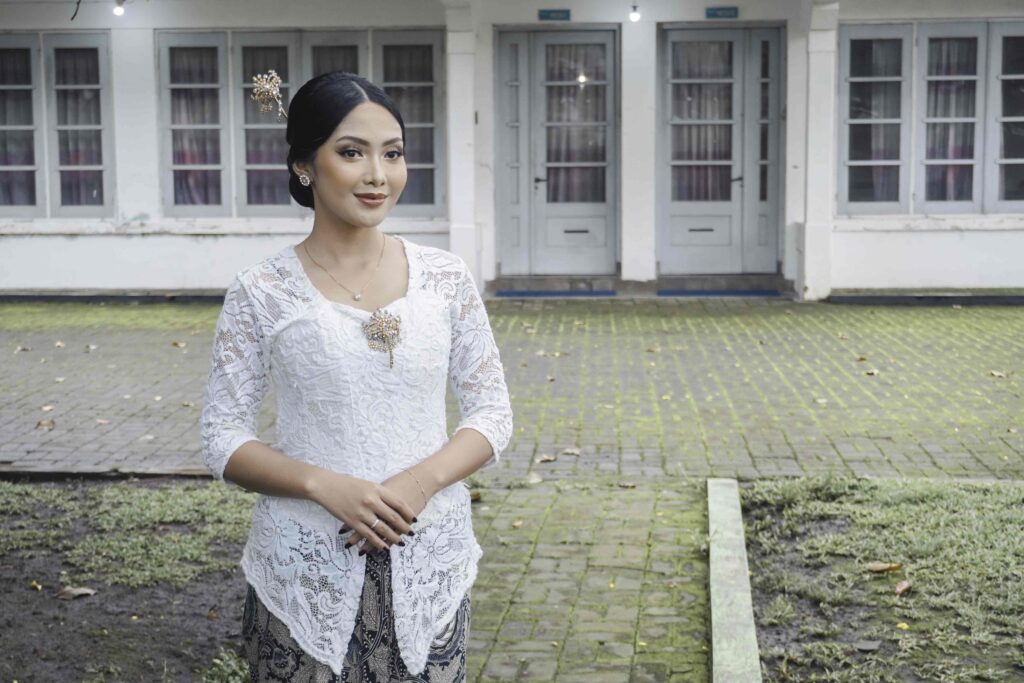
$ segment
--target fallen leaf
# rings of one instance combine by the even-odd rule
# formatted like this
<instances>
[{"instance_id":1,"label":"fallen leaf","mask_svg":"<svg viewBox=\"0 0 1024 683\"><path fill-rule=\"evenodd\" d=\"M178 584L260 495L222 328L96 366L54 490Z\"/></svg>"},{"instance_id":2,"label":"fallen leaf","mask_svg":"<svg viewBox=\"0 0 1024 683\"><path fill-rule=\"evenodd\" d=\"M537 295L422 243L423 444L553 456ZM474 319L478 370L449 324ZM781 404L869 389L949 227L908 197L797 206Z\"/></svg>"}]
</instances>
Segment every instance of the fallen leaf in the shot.
<instances>
[{"instance_id":1,"label":"fallen leaf","mask_svg":"<svg viewBox=\"0 0 1024 683\"><path fill-rule=\"evenodd\" d=\"M528 476L527 481L531 484L535 484L540 483L544 480L539 474L532 472Z\"/></svg>"},{"instance_id":2,"label":"fallen leaf","mask_svg":"<svg viewBox=\"0 0 1024 683\"><path fill-rule=\"evenodd\" d=\"M879 371L878 370L873 368L865 372L866 375L873 376L878 375Z\"/></svg>"},{"instance_id":3,"label":"fallen leaf","mask_svg":"<svg viewBox=\"0 0 1024 683\"><path fill-rule=\"evenodd\" d=\"M153 397L154 401L158 401L162 400L162 396L160 395L156 395Z\"/></svg>"},{"instance_id":4,"label":"fallen leaf","mask_svg":"<svg viewBox=\"0 0 1024 683\"><path fill-rule=\"evenodd\" d=\"M30 351L32 347L28 347L19 345L15 347L14 353L17 353L25 351Z\"/></svg>"},{"instance_id":5,"label":"fallen leaf","mask_svg":"<svg viewBox=\"0 0 1024 683\"><path fill-rule=\"evenodd\" d=\"M617 485L622 488L627 488L631 489L636 487L635 483L631 482L619 481L621 482L617 482Z\"/></svg>"},{"instance_id":6,"label":"fallen leaf","mask_svg":"<svg viewBox=\"0 0 1024 683\"><path fill-rule=\"evenodd\" d=\"M523 520L519 519L517 519L510 524L514 528L518 528L522 527L523 523Z\"/></svg>"},{"instance_id":7,"label":"fallen leaf","mask_svg":"<svg viewBox=\"0 0 1024 683\"><path fill-rule=\"evenodd\" d=\"M660 353L661 349L661 348L657 346L653 346L646 349L646 352L651 353Z\"/></svg>"},{"instance_id":8,"label":"fallen leaf","mask_svg":"<svg viewBox=\"0 0 1024 683\"><path fill-rule=\"evenodd\" d=\"M555 380L555 377L551 375L547 375L546 377L547 381L552 382L556 381Z\"/></svg>"},{"instance_id":9,"label":"fallen leaf","mask_svg":"<svg viewBox=\"0 0 1024 683\"><path fill-rule=\"evenodd\" d=\"M472 490L470 493L470 498L473 503L481 499L481 494L479 490Z\"/></svg>"},{"instance_id":10,"label":"fallen leaf","mask_svg":"<svg viewBox=\"0 0 1024 683\"><path fill-rule=\"evenodd\" d=\"M41 407L41 410L45 412L53 411L54 407L55 406L47 404Z\"/></svg>"},{"instance_id":11,"label":"fallen leaf","mask_svg":"<svg viewBox=\"0 0 1024 683\"><path fill-rule=\"evenodd\" d=\"M219 614L216 608L212 608L208 611L207 618L209 620L219 620Z\"/></svg>"},{"instance_id":12,"label":"fallen leaf","mask_svg":"<svg viewBox=\"0 0 1024 683\"><path fill-rule=\"evenodd\" d=\"M98 348L98 346L93 344L88 344L86 345L85 346L85 352L90 352Z\"/></svg>"},{"instance_id":13,"label":"fallen leaf","mask_svg":"<svg viewBox=\"0 0 1024 683\"><path fill-rule=\"evenodd\" d=\"M96 423L103 425L111 423L109 419L100 418L96 418Z\"/></svg>"},{"instance_id":14,"label":"fallen leaf","mask_svg":"<svg viewBox=\"0 0 1024 683\"><path fill-rule=\"evenodd\" d=\"M1006 374L1002 372L997 370L990 370L990 374L994 377L999 378L1006 378Z\"/></svg>"},{"instance_id":15,"label":"fallen leaf","mask_svg":"<svg viewBox=\"0 0 1024 683\"><path fill-rule=\"evenodd\" d=\"M194 406L194 403L190 401L183 401L181 405L184 407L190 407Z\"/></svg>"},{"instance_id":16,"label":"fallen leaf","mask_svg":"<svg viewBox=\"0 0 1024 683\"><path fill-rule=\"evenodd\" d=\"M43 420L39 420L36 425L36 429L42 427L42 428L51 429L55 428L55 421L52 419L45 419Z\"/></svg>"},{"instance_id":17,"label":"fallen leaf","mask_svg":"<svg viewBox=\"0 0 1024 683\"><path fill-rule=\"evenodd\" d=\"M573 455L580 456L580 449L575 447L568 447L559 452L560 455Z\"/></svg>"},{"instance_id":18,"label":"fallen leaf","mask_svg":"<svg viewBox=\"0 0 1024 683\"><path fill-rule=\"evenodd\" d=\"M897 628L904 630L908 630L910 627L907 623L903 622L901 622L896 625Z\"/></svg>"},{"instance_id":19,"label":"fallen leaf","mask_svg":"<svg viewBox=\"0 0 1024 683\"><path fill-rule=\"evenodd\" d=\"M29 585L37 591L41 591L43 587L42 585L37 582L34 578Z\"/></svg>"},{"instance_id":20,"label":"fallen leaf","mask_svg":"<svg viewBox=\"0 0 1024 683\"><path fill-rule=\"evenodd\" d=\"M64 348L66 344L62 341L58 340L59 341L55 342L55 347L60 348Z\"/></svg>"},{"instance_id":21,"label":"fallen leaf","mask_svg":"<svg viewBox=\"0 0 1024 683\"><path fill-rule=\"evenodd\" d=\"M840 339L848 339L848 335L844 332L840 332L835 335Z\"/></svg>"},{"instance_id":22,"label":"fallen leaf","mask_svg":"<svg viewBox=\"0 0 1024 683\"><path fill-rule=\"evenodd\" d=\"M901 595L908 591L911 587L911 583L910 580L903 580L896 585L895 589L896 595Z\"/></svg>"},{"instance_id":23,"label":"fallen leaf","mask_svg":"<svg viewBox=\"0 0 1024 683\"><path fill-rule=\"evenodd\" d=\"M139 440L150 441L156 438L155 437L155 436L151 434L147 434L140 437L139 436Z\"/></svg>"},{"instance_id":24,"label":"fallen leaf","mask_svg":"<svg viewBox=\"0 0 1024 683\"><path fill-rule=\"evenodd\" d=\"M902 568L902 563L871 562L866 565L866 570L877 573L884 572L896 571Z\"/></svg>"},{"instance_id":25,"label":"fallen leaf","mask_svg":"<svg viewBox=\"0 0 1024 683\"><path fill-rule=\"evenodd\" d=\"M815 402L819 404L827 404L828 400L829 399L823 398L814 398Z\"/></svg>"},{"instance_id":26,"label":"fallen leaf","mask_svg":"<svg viewBox=\"0 0 1024 683\"><path fill-rule=\"evenodd\" d=\"M541 455L534 459L534 463L539 463L555 461L556 457L546 453Z\"/></svg>"},{"instance_id":27,"label":"fallen leaf","mask_svg":"<svg viewBox=\"0 0 1024 683\"><path fill-rule=\"evenodd\" d=\"M863 362L868 360L866 356L858 356L857 361L859 362Z\"/></svg>"},{"instance_id":28,"label":"fallen leaf","mask_svg":"<svg viewBox=\"0 0 1024 683\"><path fill-rule=\"evenodd\" d=\"M172 341L171 344L176 347L179 348L184 348L187 344L186 342L180 341Z\"/></svg>"},{"instance_id":29,"label":"fallen leaf","mask_svg":"<svg viewBox=\"0 0 1024 683\"><path fill-rule=\"evenodd\" d=\"M78 597L93 595L97 592L94 588L82 587L64 586L55 596L56 598L66 600L71 600Z\"/></svg>"},{"instance_id":30,"label":"fallen leaf","mask_svg":"<svg viewBox=\"0 0 1024 683\"><path fill-rule=\"evenodd\" d=\"M55 380L55 382L60 383L64 382L65 378L63 377L56 377Z\"/></svg>"}]
</instances>

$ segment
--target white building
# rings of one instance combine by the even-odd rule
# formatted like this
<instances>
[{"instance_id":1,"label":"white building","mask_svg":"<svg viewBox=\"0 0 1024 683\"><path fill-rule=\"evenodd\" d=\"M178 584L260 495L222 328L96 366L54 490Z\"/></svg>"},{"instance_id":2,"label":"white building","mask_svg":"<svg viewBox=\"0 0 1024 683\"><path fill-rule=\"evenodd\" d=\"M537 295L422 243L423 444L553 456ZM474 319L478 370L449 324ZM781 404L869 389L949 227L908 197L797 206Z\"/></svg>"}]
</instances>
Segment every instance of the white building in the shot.
<instances>
[{"instance_id":1,"label":"white building","mask_svg":"<svg viewBox=\"0 0 1024 683\"><path fill-rule=\"evenodd\" d=\"M287 195L284 123L257 111L247 92L253 74L274 67L291 90L326 69L355 70L388 89L406 118L409 186L381 228L462 254L481 285L534 289L556 275L562 287L652 293L677 288L767 282L811 301L850 289L1024 288L1024 3L1019 0L729 0L730 6L663 0L641 0L633 22L629 0L569 0L555 4L509 0L386 0L378 3L311 0L129 0L115 17L115 0L83 0L74 19L75 0L0 0L0 292L164 291L222 290L233 273L309 233L313 216Z\"/></svg>"}]
</instances>

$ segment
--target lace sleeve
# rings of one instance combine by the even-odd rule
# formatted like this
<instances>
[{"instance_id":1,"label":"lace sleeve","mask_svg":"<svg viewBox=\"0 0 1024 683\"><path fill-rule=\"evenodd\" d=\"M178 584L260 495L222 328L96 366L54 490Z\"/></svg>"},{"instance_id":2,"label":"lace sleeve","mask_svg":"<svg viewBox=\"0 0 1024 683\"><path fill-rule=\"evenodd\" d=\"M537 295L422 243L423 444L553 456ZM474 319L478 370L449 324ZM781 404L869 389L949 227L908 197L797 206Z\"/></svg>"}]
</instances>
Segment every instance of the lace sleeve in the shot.
<instances>
[{"instance_id":1,"label":"lace sleeve","mask_svg":"<svg viewBox=\"0 0 1024 683\"><path fill-rule=\"evenodd\" d=\"M452 308L452 336L449 363L449 378L459 403L460 421L454 432L470 427L480 432L491 445L492 455L480 469L492 467L498 463L500 454L510 441L513 425L513 415L499 353L484 305L468 267L463 263L463 273L456 287L456 295Z\"/></svg>"},{"instance_id":2,"label":"lace sleeve","mask_svg":"<svg viewBox=\"0 0 1024 683\"><path fill-rule=\"evenodd\" d=\"M269 349L252 300L237 274L227 290L217 324L213 345L213 355L201 417L201 443L204 463L216 480L234 484L229 480L225 480L223 472L230 457L238 447L250 440L259 440L256 435L256 422L267 387L269 367Z\"/></svg>"}]
</instances>

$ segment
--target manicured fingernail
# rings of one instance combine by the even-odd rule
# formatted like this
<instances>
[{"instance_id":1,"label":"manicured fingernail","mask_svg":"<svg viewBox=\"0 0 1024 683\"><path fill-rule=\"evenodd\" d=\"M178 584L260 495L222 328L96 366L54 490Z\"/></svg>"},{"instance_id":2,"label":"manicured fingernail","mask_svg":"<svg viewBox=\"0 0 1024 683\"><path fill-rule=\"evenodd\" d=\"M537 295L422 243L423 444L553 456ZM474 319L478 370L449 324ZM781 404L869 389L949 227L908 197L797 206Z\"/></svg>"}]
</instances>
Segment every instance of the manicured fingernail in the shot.
<instances>
[{"instance_id":1,"label":"manicured fingernail","mask_svg":"<svg viewBox=\"0 0 1024 683\"><path fill-rule=\"evenodd\" d=\"M414 531L410 529L410 531L408 532L410 536L414 536L415 534L415 532Z\"/></svg>"},{"instance_id":2,"label":"manicured fingernail","mask_svg":"<svg viewBox=\"0 0 1024 683\"><path fill-rule=\"evenodd\" d=\"M399 546L403 546L403 547L407 544L403 541L399 541L398 544Z\"/></svg>"},{"instance_id":3,"label":"manicured fingernail","mask_svg":"<svg viewBox=\"0 0 1024 683\"><path fill-rule=\"evenodd\" d=\"M417 522L418 520L415 516L413 519L413 522Z\"/></svg>"},{"instance_id":4,"label":"manicured fingernail","mask_svg":"<svg viewBox=\"0 0 1024 683\"><path fill-rule=\"evenodd\" d=\"M352 542L350 541L344 545L344 548L347 549L352 545Z\"/></svg>"},{"instance_id":5,"label":"manicured fingernail","mask_svg":"<svg viewBox=\"0 0 1024 683\"><path fill-rule=\"evenodd\" d=\"M358 554L360 556L364 555L365 553L365 549L361 549Z\"/></svg>"}]
</instances>

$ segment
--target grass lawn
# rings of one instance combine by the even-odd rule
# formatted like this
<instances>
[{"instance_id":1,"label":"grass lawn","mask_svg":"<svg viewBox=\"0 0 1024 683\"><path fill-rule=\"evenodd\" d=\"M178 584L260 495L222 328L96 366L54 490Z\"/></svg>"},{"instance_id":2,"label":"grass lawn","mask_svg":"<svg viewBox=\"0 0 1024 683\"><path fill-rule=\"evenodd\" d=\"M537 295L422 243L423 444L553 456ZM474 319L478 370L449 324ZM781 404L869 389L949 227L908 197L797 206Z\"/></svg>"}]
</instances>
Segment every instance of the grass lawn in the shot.
<instances>
[{"instance_id":1,"label":"grass lawn","mask_svg":"<svg viewBox=\"0 0 1024 683\"><path fill-rule=\"evenodd\" d=\"M955 482L950 480L846 478L826 475L811 478L767 479L747 484L741 491L762 667L766 683L786 681L884 682L937 681L1024 681L1024 482Z\"/></svg>"}]
</instances>

